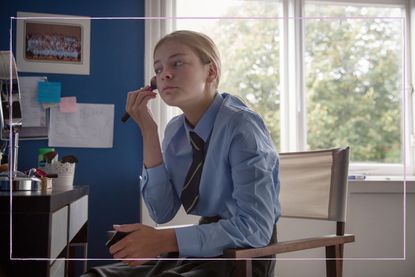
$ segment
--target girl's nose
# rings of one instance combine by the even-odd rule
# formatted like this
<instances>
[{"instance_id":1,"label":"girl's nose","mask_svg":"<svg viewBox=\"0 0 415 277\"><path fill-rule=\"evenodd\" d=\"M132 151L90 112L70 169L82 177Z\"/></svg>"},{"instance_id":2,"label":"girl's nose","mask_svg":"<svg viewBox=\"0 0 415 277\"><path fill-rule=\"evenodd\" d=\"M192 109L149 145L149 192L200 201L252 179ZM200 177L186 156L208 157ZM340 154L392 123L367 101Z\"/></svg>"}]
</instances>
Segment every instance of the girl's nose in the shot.
<instances>
[{"instance_id":1,"label":"girl's nose","mask_svg":"<svg viewBox=\"0 0 415 277\"><path fill-rule=\"evenodd\" d=\"M173 76L172 75L171 71L167 69L164 69L161 76L162 80L168 79L172 79Z\"/></svg>"}]
</instances>

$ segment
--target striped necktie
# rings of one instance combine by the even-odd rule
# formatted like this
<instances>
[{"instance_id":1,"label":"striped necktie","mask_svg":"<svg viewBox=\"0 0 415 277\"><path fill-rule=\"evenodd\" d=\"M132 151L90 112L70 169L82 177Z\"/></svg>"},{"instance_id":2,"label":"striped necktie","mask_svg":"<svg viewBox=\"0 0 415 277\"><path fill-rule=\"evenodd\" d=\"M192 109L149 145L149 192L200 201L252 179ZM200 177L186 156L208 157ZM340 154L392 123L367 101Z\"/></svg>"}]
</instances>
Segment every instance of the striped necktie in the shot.
<instances>
[{"instance_id":1,"label":"striped necktie","mask_svg":"<svg viewBox=\"0 0 415 277\"><path fill-rule=\"evenodd\" d=\"M182 189L181 197L181 201L186 212L186 213L190 213L195 206L199 198L199 185L203 168L205 154L204 151L204 142L195 132L190 132L190 140L192 148L192 162L186 176L184 185Z\"/></svg>"}]
</instances>

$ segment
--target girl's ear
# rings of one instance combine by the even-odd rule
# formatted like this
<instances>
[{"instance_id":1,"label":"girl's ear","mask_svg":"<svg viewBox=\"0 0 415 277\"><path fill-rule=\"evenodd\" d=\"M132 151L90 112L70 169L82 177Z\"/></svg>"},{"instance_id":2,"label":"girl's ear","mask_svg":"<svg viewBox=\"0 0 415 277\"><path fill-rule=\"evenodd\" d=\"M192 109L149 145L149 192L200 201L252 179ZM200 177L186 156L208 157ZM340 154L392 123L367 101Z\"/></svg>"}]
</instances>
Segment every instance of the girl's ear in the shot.
<instances>
[{"instance_id":1,"label":"girl's ear","mask_svg":"<svg viewBox=\"0 0 415 277\"><path fill-rule=\"evenodd\" d=\"M214 63L210 62L207 66L209 66L207 80L209 83L214 82L217 78L217 69Z\"/></svg>"}]
</instances>

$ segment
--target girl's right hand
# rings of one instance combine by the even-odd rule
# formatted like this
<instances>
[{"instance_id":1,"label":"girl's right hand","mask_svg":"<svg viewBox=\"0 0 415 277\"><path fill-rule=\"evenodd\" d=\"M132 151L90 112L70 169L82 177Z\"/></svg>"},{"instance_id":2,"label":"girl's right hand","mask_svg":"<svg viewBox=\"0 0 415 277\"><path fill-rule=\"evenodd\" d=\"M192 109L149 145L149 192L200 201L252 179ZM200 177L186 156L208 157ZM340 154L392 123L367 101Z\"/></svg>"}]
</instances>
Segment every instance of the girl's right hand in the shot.
<instances>
[{"instance_id":1,"label":"girl's right hand","mask_svg":"<svg viewBox=\"0 0 415 277\"><path fill-rule=\"evenodd\" d=\"M127 96L126 111L130 116L137 123L140 128L142 132L151 131L157 131L157 125L153 118L150 110L147 105L150 99L154 99L156 97L156 93L151 90L150 85L135 91L129 92Z\"/></svg>"}]
</instances>

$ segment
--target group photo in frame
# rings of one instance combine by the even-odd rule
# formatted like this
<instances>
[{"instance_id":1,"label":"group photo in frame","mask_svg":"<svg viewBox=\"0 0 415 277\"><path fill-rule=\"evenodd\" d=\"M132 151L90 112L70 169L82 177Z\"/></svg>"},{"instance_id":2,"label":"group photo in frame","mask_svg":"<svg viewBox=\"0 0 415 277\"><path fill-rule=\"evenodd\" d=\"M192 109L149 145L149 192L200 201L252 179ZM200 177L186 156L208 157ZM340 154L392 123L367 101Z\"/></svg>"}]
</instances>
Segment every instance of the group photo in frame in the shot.
<instances>
[{"instance_id":1,"label":"group photo in frame","mask_svg":"<svg viewBox=\"0 0 415 277\"><path fill-rule=\"evenodd\" d=\"M16 33L16 59L18 71L25 72L54 73L90 75L90 17L37 13L17 12Z\"/></svg>"}]
</instances>

